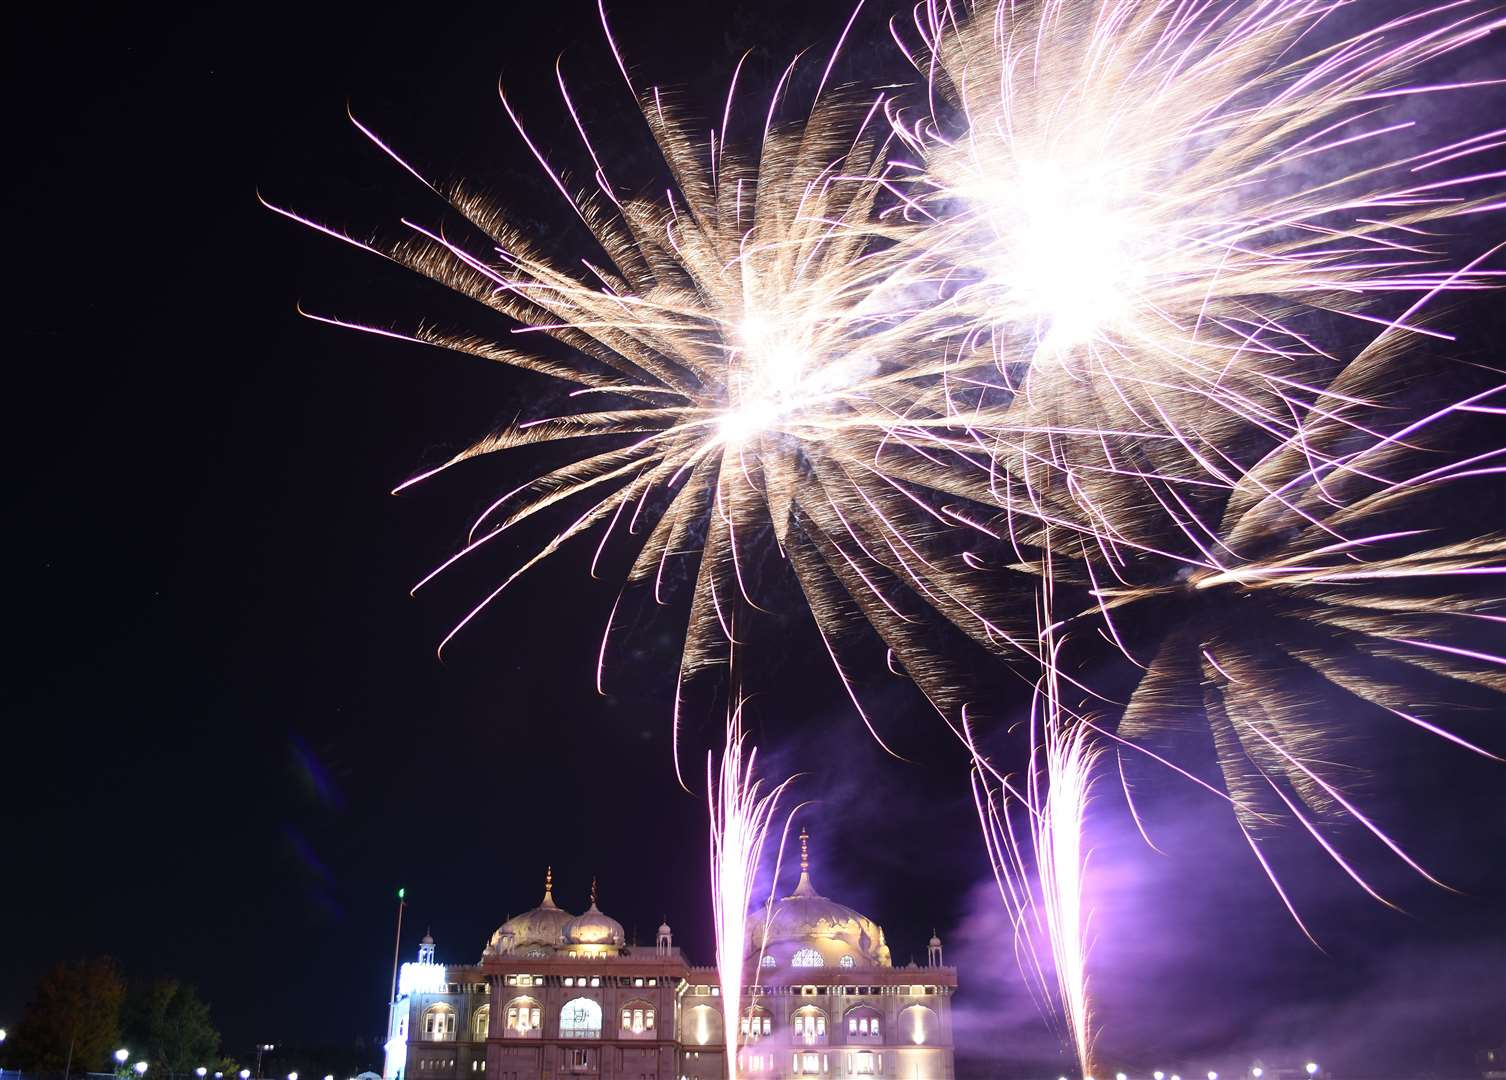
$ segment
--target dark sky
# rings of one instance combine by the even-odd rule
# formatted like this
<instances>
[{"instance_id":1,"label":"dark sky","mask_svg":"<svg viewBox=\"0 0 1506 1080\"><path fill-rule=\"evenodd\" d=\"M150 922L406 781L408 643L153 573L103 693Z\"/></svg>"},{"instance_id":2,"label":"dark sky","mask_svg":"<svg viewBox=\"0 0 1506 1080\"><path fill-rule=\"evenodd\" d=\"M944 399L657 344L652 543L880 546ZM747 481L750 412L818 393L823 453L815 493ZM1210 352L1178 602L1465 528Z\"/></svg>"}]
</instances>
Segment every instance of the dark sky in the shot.
<instances>
[{"instance_id":1,"label":"dark sky","mask_svg":"<svg viewBox=\"0 0 1506 1080\"><path fill-rule=\"evenodd\" d=\"M7 608L11 629L3 681L0 1026L15 1022L37 976L54 962L108 951L133 975L175 974L200 985L234 1054L258 1041L347 1043L379 1032L390 969L395 888L410 891L403 955L431 924L443 958L470 961L501 919L537 902L545 863L554 863L561 903L583 907L592 874L601 878L603 907L644 938L666 915L693 956L710 959L703 802L676 787L668 748L669 681L683 609L634 626L603 699L592 688L597 641L615 592L570 555L519 588L436 662L432 646L496 576L485 563L417 601L406 588L454 547L474 513L526 464L503 460L395 499L389 488L552 390L481 362L344 333L297 318L293 304L356 316L422 316L446 301L370 258L293 227L256 204L255 192L360 232L426 206L423 190L373 153L344 118L346 103L438 175L471 175L567 245L570 221L507 126L494 92L501 73L544 140L564 143L551 66L558 51L615 139L633 134L588 0L536 6L273 3L24 11L6 36L9 286ZM1106 835L1105 999L1140 1003L1108 1038L1194 1056L1262 1035L1293 1048L1311 1031L1351 1031L1390 1007L1416 1035L1404 1053L1447 1060L1506 1031L1502 773L1447 757L1448 782L1409 779L1392 792L1411 835L1465 896L1402 885L1410 916L1384 912L1316 861L1293 864L1330 956L1306 945L1208 807L1187 808L1168 862L1156 863ZM1001 1059L1029 1059L1043 1042L997 927L959 753L906 696L885 712L909 766L878 754L845 704L813 633L790 603L764 660L777 672L750 715L781 769L806 771L824 887L881 920L899 961L921 954L933 924L953 941L975 1015L1012 1018ZM710 112L741 48L754 46L753 87L795 46L832 39L850 10L840 5L748 2L704 11L696 3L613 5L623 47L652 80L685 83ZM1502 329L1497 309L1475 308L1464 325L1478 347ZM858 25L875 46L853 54L860 67L885 51L877 13ZM1353 1068L1382 1071L1387 1057L1359 1039ZM1150 1014L1198 1018L1151 1035ZM1126 976L1155 970L1154 990Z\"/></svg>"}]
</instances>

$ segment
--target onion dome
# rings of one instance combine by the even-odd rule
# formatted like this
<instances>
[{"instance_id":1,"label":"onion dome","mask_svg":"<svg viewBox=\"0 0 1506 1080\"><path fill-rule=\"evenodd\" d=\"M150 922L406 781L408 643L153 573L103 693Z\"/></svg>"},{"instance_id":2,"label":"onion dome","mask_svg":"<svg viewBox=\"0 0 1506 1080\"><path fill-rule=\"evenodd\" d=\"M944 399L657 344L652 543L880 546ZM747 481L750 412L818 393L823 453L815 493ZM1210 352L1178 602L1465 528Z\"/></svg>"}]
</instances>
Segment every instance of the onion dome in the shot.
<instances>
[{"instance_id":1,"label":"onion dome","mask_svg":"<svg viewBox=\"0 0 1506 1080\"><path fill-rule=\"evenodd\" d=\"M569 944L622 947L625 943L625 933L621 924L600 911L597 905L597 893L596 884L593 880L590 906L586 912L568 922L564 927L564 935Z\"/></svg>"},{"instance_id":2,"label":"onion dome","mask_svg":"<svg viewBox=\"0 0 1506 1080\"><path fill-rule=\"evenodd\" d=\"M658 935L668 935L672 933L671 927L666 923L662 923L658 929Z\"/></svg>"},{"instance_id":3,"label":"onion dome","mask_svg":"<svg viewBox=\"0 0 1506 1080\"><path fill-rule=\"evenodd\" d=\"M942 943L938 936L937 937L933 931L933 935L929 940L928 944L930 948L941 948Z\"/></svg>"},{"instance_id":4,"label":"onion dome","mask_svg":"<svg viewBox=\"0 0 1506 1080\"><path fill-rule=\"evenodd\" d=\"M558 947L564 943L564 928L574 917L571 913L558 907L552 898L552 867L547 870L544 896L539 907L507 920L493 935L492 944L503 952L530 946Z\"/></svg>"},{"instance_id":5,"label":"onion dome","mask_svg":"<svg viewBox=\"0 0 1506 1080\"><path fill-rule=\"evenodd\" d=\"M890 966L890 958L882 928L860 912L817 893L809 874L808 833L801 831L801 874L795 892L775 902L769 912L754 911L747 921L747 951L749 956L765 955L764 964L775 967Z\"/></svg>"}]
</instances>

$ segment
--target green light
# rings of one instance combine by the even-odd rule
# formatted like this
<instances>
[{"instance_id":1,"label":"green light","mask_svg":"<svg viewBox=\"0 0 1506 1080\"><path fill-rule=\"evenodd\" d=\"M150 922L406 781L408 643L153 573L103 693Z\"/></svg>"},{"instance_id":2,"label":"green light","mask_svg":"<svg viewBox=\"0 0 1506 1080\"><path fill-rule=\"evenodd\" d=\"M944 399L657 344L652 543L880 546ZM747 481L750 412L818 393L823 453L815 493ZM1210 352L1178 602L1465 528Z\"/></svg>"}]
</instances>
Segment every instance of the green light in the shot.
<instances>
[{"instance_id":1,"label":"green light","mask_svg":"<svg viewBox=\"0 0 1506 1080\"><path fill-rule=\"evenodd\" d=\"M405 898L405 888L400 888L397 894L399 899L401 900Z\"/></svg>"}]
</instances>

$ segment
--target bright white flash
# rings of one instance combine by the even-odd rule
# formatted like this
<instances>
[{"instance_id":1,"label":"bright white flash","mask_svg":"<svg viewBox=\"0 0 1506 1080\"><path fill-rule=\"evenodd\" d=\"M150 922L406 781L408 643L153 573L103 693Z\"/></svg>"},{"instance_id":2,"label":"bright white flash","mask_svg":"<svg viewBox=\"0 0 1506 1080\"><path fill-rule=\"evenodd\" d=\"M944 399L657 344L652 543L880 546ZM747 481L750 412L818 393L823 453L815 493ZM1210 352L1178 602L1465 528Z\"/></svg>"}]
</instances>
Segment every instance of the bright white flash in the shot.
<instances>
[{"instance_id":1,"label":"bright white flash","mask_svg":"<svg viewBox=\"0 0 1506 1080\"><path fill-rule=\"evenodd\" d=\"M1135 309L1135 297L1144 273L1146 245L1137 238L1120 176L1110 161L1014 161L1008 170L986 170L962 191L992 234L985 249L983 288L999 299L995 309L1008 321L1031 328L1038 345L1038 355L1049 356L1090 342L1127 322Z\"/></svg>"}]
</instances>

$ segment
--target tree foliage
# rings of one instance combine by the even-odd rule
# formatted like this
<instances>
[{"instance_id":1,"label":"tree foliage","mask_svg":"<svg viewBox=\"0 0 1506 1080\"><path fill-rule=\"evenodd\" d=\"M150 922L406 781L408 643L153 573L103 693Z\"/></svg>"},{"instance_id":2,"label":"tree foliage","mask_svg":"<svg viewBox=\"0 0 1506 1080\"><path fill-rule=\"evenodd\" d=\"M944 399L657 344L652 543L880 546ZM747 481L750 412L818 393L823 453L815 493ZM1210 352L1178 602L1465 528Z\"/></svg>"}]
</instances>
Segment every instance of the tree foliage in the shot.
<instances>
[{"instance_id":1,"label":"tree foliage","mask_svg":"<svg viewBox=\"0 0 1506 1080\"><path fill-rule=\"evenodd\" d=\"M26 1070L59 1071L70 1065L74 1071L101 1071L110 1068L112 1052L120 1045L121 1013L126 994L126 983L116 963L106 956L80 962L59 964L42 976L14 1034L14 1047L9 1064Z\"/></svg>"},{"instance_id":2,"label":"tree foliage","mask_svg":"<svg viewBox=\"0 0 1506 1080\"><path fill-rule=\"evenodd\" d=\"M193 987L172 978L162 978L145 984L130 994L125 1015L125 1029L132 1048L150 1064L150 1074L163 1078L178 1075L192 1075L196 1067L214 1068L219 1056L220 1037L211 1020L208 1006Z\"/></svg>"}]
</instances>

